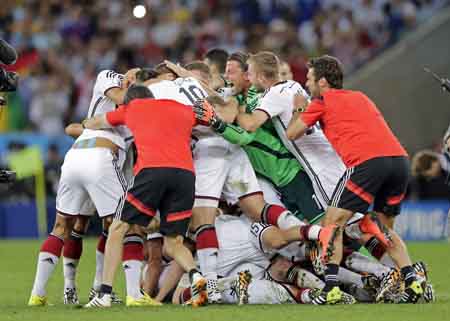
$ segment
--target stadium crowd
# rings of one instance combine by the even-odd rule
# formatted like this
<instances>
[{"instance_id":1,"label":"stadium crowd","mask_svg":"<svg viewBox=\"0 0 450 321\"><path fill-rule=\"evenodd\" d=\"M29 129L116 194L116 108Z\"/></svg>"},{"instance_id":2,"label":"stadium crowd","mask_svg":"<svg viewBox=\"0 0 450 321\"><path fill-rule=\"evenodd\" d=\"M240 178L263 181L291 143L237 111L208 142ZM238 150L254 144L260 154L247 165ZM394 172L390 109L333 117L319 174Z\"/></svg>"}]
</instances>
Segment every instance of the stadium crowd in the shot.
<instances>
[{"instance_id":1,"label":"stadium crowd","mask_svg":"<svg viewBox=\"0 0 450 321\"><path fill-rule=\"evenodd\" d=\"M11 98L8 117L3 117L3 131L29 129L56 136L61 134L65 125L73 121L82 119L86 113L96 73L100 70L111 68L122 72L134 66L151 66L166 58L176 61L184 62L199 58L211 47L222 47L231 52L238 50L256 52L264 49L274 51L290 64L295 79L304 85L306 74L305 63L310 56L328 53L338 57L345 65L348 74L382 50L396 42L401 34L427 19L446 1L442 0L302 0L282 1L260 0L242 1L150 0L143 2L148 5L147 15L140 20L132 16L133 1L82 1L28 0L18 4L12 0L4 3L0 9L0 36L10 42L19 52L21 58L13 68L20 71L21 84L18 96Z\"/></svg>"}]
</instances>

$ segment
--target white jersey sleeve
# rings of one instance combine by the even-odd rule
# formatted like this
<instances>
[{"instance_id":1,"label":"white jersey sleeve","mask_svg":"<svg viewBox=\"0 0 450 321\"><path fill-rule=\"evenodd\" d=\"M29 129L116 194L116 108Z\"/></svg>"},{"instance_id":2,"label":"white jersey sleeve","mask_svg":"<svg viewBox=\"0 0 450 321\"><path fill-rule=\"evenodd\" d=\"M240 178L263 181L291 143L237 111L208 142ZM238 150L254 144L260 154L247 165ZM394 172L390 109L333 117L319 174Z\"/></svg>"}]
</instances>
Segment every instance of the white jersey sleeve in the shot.
<instances>
[{"instance_id":1,"label":"white jersey sleeve","mask_svg":"<svg viewBox=\"0 0 450 321\"><path fill-rule=\"evenodd\" d=\"M307 93L299 83L294 81L288 80L289 81L284 81L273 86L266 90L260 100L260 104L254 110L260 110L265 112L271 118L278 116L289 121L292 115L294 95L298 93L308 97Z\"/></svg>"},{"instance_id":2,"label":"white jersey sleeve","mask_svg":"<svg viewBox=\"0 0 450 321\"><path fill-rule=\"evenodd\" d=\"M113 71L109 70L103 70L98 75L94 85L93 92L87 117L88 118L115 110L117 106L115 102L106 95L108 90L112 88L120 88L123 80L124 76ZM130 141L131 133L126 126L119 126L111 129L95 130L85 129L82 134L77 140L83 140L98 137L107 138L122 149L126 149L128 145L126 142Z\"/></svg>"}]
</instances>

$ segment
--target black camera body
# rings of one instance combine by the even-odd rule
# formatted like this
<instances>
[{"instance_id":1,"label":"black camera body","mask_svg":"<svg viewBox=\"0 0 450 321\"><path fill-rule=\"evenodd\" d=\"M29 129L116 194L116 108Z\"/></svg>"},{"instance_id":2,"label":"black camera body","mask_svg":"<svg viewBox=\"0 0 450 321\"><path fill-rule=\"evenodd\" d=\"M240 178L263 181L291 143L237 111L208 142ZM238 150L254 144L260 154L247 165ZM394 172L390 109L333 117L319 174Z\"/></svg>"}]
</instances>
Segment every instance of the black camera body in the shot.
<instances>
[{"instance_id":1,"label":"black camera body","mask_svg":"<svg viewBox=\"0 0 450 321\"><path fill-rule=\"evenodd\" d=\"M16 91L18 83L18 77L17 73L8 71L1 67L0 68L0 92L9 92ZM0 63L7 65L13 64L17 59L17 53L14 48L1 38L0 40ZM0 184L11 183L15 181L16 177L16 173L12 171L4 170L0 170ZM0 95L0 111L2 106L6 105L6 99Z\"/></svg>"}]
</instances>

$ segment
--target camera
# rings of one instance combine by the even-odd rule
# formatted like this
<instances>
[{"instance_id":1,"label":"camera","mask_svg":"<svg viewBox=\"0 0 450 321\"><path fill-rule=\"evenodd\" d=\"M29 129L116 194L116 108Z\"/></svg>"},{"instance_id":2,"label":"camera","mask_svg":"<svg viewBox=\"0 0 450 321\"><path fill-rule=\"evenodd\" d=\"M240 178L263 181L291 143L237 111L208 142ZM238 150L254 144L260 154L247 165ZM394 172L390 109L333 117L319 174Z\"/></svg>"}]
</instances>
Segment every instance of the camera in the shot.
<instances>
[{"instance_id":1,"label":"camera","mask_svg":"<svg viewBox=\"0 0 450 321\"><path fill-rule=\"evenodd\" d=\"M18 83L18 77L17 73L5 70L4 68L0 67L0 92L9 92L16 91ZM17 54L14 48L1 38L0 40L0 63L7 65L13 64L17 59ZM0 184L11 183L15 181L16 177L16 173L12 171L4 170L0 170ZM0 95L0 112L2 107L6 105L6 99Z\"/></svg>"}]
</instances>

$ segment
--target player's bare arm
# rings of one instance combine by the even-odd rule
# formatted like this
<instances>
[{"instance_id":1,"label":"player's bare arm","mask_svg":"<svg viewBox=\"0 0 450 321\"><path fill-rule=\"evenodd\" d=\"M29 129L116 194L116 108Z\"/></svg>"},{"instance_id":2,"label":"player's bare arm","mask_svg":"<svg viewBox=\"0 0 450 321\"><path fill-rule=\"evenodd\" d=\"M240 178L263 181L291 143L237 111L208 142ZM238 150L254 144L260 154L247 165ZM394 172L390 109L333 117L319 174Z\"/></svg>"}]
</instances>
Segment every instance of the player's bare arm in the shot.
<instances>
[{"instance_id":1,"label":"player's bare arm","mask_svg":"<svg viewBox=\"0 0 450 321\"><path fill-rule=\"evenodd\" d=\"M82 123L83 128L92 129L94 130L99 129L110 128L112 127L108 122L106 118L106 114L101 114L103 115L98 115L88 119L85 119Z\"/></svg>"},{"instance_id":2,"label":"player's bare arm","mask_svg":"<svg viewBox=\"0 0 450 321\"><path fill-rule=\"evenodd\" d=\"M287 138L291 140L295 140L303 135L304 135L307 130L307 125L303 122L299 116L300 116L300 112L295 112L292 117L287 128L286 132Z\"/></svg>"},{"instance_id":3,"label":"player's bare arm","mask_svg":"<svg viewBox=\"0 0 450 321\"><path fill-rule=\"evenodd\" d=\"M242 112L237 115L237 121L238 125L247 131L252 132L256 131L256 130L264 124L269 118L268 114L265 112L261 110L255 110L254 112L250 113L242 113Z\"/></svg>"},{"instance_id":4,"label":"player's bare arm","mask_svg":"<svg viewBox=\"0 0 450 321\"><path fill-rule=\"evenodd\" d=\"M305 96L301 94L294 95L293 103L294 105L293 114L288 126L287 131L286 129L287 138L291 140L295 140L301 136L306 132L307 128L306 124L300 119L300 113L304 111L308 105L309 102Z\"/></svg>"},{"instance_id":5,"label":"player's bare arm","mask_svg":"<svg viewBox=\"0 0 450 321\"><path fill-rule=\"evenodd\" d=\"M215 95L214 96L210 96L210 97L214 97L214 99L221 99L223 102L223 104L213 104L216 112L217 114L224 122L229 123L233 123L235 120L239 112L238 106L238 102L236 98L232 97L225 101L219 96ZM208 100L211 100L210 99L208 96Z\"/></svg>"},{"instance_id":6,"label":"player's bare arm","mask_svg":"<svg viewBox=\"0 0 450 321\"><path fill-rule=\"evenodd\" d=\"M80 123L70 123L65 129L65 134L74 138L78 138L82 133L84 129Z\"/></svg>"}]
</instances>

